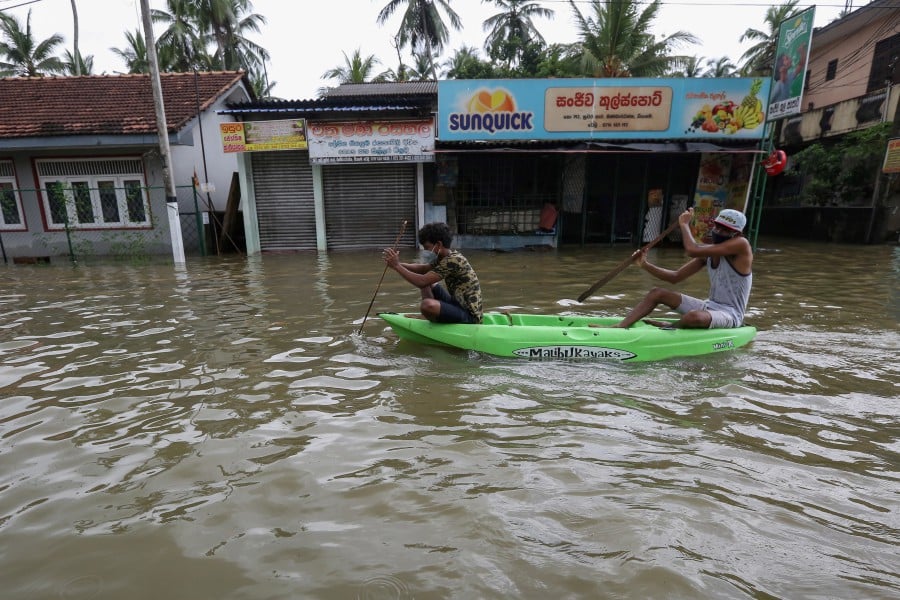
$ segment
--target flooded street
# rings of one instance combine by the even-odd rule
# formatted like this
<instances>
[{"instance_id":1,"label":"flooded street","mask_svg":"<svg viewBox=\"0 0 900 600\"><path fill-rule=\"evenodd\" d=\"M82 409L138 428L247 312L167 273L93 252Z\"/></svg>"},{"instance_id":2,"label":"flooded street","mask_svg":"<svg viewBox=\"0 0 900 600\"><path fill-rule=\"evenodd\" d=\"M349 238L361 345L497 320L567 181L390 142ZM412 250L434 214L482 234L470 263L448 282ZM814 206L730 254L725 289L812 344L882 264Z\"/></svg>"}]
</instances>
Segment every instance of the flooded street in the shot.
<instances>
[{"instance_id":1,"label":"flooded street","mask_svg":"<svg viewBox=\"0 0 900 600\"><path fill-rule=\"evenodd\" d=\"M182 271L168 264L0 266L0 567L4 599L215 599L786 598L898 598L900 582L900 247L817 244L761 238L747 322L760 330L754 343L730 353L652 363L528 362L398 341L376 312L417 310L418 293L389 270L361 335L357 334L384 267L377 252L190 259ZM580 305L574 298L625 258L632 248L603 246L540 252L464 252L480 275L487 310L620 316L658 281L632 266ZM685 260L680 247L653 250L654 263L675 268ZM701 273L680 288L704 297L708 280Z\"/></svg>"}]
</instances>

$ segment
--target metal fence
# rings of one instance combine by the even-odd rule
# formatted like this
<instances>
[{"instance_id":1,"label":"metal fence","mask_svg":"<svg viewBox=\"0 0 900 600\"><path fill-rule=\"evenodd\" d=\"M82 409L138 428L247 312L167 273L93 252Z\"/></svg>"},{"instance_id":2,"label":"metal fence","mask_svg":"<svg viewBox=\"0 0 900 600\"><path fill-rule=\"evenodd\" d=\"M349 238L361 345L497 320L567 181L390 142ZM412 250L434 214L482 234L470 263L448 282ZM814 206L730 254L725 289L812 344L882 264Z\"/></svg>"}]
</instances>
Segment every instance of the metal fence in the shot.
<instances>
[{"instance_id":1,"label":"metal fence","mask_svg":"<svg viewBox=\"0 0 900 600\"><path fill-rule=\"evenodd\" d=\"M4 262L36 262L65 257L74 262L99 257L132 260L148 259L154 256L171 255L171 238L165 188L160 186L119 188L111 187L98 188L59 186L53 189L39 188L0 189L4 228L0 229L0 251ZM186 255L202 256L219 251L216 241L219 219L206 200L193 185L176 186L183 244ZM24 225L20 230L9 223ZM22 230L28 222L28 230Z\"/></svg>"}]
</instances>

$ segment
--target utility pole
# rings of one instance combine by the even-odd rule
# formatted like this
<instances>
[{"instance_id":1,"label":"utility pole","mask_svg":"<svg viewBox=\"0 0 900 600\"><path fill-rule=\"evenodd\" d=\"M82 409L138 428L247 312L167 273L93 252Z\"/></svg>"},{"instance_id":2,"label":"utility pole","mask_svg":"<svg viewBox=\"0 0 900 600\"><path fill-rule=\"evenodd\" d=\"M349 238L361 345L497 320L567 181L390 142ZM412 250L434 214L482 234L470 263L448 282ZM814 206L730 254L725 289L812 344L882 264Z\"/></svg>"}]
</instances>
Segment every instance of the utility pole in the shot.
<instances>
[{"instance_id":1,"label":"utility pole","mask_svg":"<svg viewBox=\"0 0 900 600\"><path fill-rule=\"evenodd\" d=\"M71 0L72 11L73 13L74 35L74 58L75 76L81 76L81 58L79 48L79 29L77 9L76 4L76 0Z\"/></svg>"},{"instance_id":2,"label":"utility pole","mask_svg":"<svg viewBox=\"0 0 900 600\"><path fill-rule=\"evenodd\" d=\"M168 134L157 55L149 7L149 0L141 0L141 8L145 39L150 70L150 76L155 106L160 152L163 163L163 175L165 187L167 211L172 246L173 258L176 265L185 265L185 260L178 204L175 187L172 175L172 166Z\"/></svg>"}]
</instances>

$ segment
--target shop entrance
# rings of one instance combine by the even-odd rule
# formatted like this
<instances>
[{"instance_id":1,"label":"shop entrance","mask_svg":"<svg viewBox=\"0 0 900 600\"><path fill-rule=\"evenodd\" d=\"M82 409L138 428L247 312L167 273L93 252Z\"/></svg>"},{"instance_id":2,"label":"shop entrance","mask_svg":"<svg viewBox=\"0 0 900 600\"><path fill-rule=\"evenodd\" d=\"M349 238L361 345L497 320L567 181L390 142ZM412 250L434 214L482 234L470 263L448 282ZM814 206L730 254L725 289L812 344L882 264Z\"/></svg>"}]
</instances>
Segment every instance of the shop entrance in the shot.
<instances>
[{"instance_id":1,"label":"shop entrance","mask_svg":"<svg viewBox=\"0 0 900 600\"><path fill-rule=\"evenodd\" d=\"M563 215L562 243L596 244L640 243L647 219L648 208L656 206L653 225L659 229L670 222L669 210L671 206L693 196L699 165L700 155L683 153L600 153L587 155L585 159L583 201L577 204L569 203Z\"/></svg>"}]
</instances>

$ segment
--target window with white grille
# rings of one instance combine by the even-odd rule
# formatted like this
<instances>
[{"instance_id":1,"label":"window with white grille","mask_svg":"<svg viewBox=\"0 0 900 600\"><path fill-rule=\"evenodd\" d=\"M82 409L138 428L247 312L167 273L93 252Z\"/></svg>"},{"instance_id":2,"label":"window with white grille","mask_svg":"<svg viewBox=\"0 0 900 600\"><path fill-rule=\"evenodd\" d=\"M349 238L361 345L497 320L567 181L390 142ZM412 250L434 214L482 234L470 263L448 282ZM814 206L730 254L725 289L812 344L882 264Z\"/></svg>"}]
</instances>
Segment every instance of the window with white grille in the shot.
<instances>
[{"instance_id":1,"label":"window with white grille","mask_svg":"<svg viewBox=\"0 0 900 600\"><path fill-rule=\"evenodd\" d=\"M50 229L77 228L103 228L108 229L146 227L151 226L148 196L144 179L142 162L140 158L121 158L117 159L51 159L35 161L41 189L43 205Z\"/></svg>"},{"instance_id":2,"label":"window with white grille","mask_svg":"<svg viewBox=\"0 0 900 600\"><path fill-rule=\"evenodd\" d=\"M26 227L21 199L16 183L15 170L11 160L0 160L0 231L24 231Z\"/></svg>"}]
</instances>

